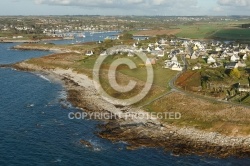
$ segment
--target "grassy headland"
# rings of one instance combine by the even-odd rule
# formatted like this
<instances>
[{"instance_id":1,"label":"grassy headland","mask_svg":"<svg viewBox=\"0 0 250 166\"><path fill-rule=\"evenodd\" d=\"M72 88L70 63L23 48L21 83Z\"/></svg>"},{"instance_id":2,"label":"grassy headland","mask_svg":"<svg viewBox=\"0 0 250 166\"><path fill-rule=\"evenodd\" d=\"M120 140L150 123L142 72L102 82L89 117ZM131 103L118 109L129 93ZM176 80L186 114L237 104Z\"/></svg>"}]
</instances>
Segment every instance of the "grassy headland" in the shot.
<instances>
[{"instance_id":1,"label":"grassy headland","mask_svg":"<svg viewBox=\"0 0 250 166\"><path fill-rule=\"evenodd\" d=\"M229 135L246 135L250 134L250 129L249 124L250 114L246 108L205 100L198 97L191 97L190 94L173 93L151 103L156 98L170 91L169 83L178 72L162 68L165 59L159 59L154 67L154 81L153 86L148 95L143 100L133 106L141 106L145 105L144 109L150 112L180 112L182 115L182 119L173 121L169 120L165 122L180 126L184 126L193 127L209 131L213 131ZM102 49L106 48L110 43L97 44L93 43L88 43L83 45L66 45L62 46L34 44L26 44L19 47L19 48L39 49L43 49L47 50L52 49L57 49L63 51L67 51L67 53L58 53L39 58L30 59L26 63L32 64L43 68L46 70L58 68L69 69L69 68L78 73L84 74L92 78L93 69L97 59ZM132 92L122 94L118 93L110 87L108 77L108 71L112 62L116 59L126 56L122 54L110 56L106 59L101 67L100 79L103 87L107 93L116 98L125 99L133 96L139 93L144 85L147 74L143 62L137 57L127 57L137 64L137 69L130 70L127 66L119 66L117 73L117 82L126 86L129 80L135 80L138 84ZM86 56L85 52L91 49L97 54L91 56ZM193 82L197 83L196 79L192 77ZM132 43L127 41L127 43L133 44ZM115 43L120 45L120 42Z\"/></svg>"}]
</instances>

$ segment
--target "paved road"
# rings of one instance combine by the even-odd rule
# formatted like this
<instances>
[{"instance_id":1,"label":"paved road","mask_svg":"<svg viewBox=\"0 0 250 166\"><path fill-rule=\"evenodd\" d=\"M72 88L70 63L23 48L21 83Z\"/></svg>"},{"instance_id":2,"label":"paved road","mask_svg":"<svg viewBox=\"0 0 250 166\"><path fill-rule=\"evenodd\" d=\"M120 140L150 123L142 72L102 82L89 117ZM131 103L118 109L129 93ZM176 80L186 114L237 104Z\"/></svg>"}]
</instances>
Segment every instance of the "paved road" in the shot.
<instances>
[{"instance_id":1,"label":"paved road","mask_svg":"<svg viewBox=\"0 0 250 166\"><path fill-rule=\"evenodd\" d=\"M143 107L152 103L174 92L176 92L190 96L194 98L200 99L215 103L220 103L227 104L235 106L239 106L244 107L250 109L250 106L238 103L228 102L230 101L219 100L211 97L195 94L191 92L189 92L175 86L176 79L177 80L180 76L180 75L187 71L188 67L188 64L186 59L184 55L180 57L182 57L182 60L184 64L184 70L176 75L173 79L169 81L169 86L171 89L171 91L166 93L142 106L140 107Z\"/></svg>"}]
</instances>

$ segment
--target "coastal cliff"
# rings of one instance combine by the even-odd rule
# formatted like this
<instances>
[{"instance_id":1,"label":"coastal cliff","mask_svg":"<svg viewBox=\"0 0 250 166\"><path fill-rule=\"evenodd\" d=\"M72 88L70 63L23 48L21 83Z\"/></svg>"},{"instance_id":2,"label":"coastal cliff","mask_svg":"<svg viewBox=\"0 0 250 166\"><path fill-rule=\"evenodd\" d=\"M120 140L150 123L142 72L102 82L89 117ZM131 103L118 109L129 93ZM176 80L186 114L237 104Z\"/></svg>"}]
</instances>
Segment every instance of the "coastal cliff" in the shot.
<instances>
[{"instance_id":1,"label":"coastal cliff","mask_svg":"<svg viewBox=\"0 0 250 166\"><path fill-rule=\"evenodd\" d=\"M77 73L71 69L63 69L59 68L51 69L46 69L41 66L30 64L27 62L22 62L15 65L13 67L20 70L40 72L59 78L63 81L65 87L68 91L68 100L75 106L80 108L86 112L103 112L108 113L111 115L121 115L117 118L110 118L110 120L104 119L98 119L103 120L105 124L99 126L101 130L98 135L103 138L108 139L114 142L124 141L128 143L128 149L134 149L144 147L164 148L168 152L170 152L176 155L185 154L185 155L189 154L208 155L218 157L227 157L231 156L244 157L250 157L250 136L233 136L225 135L215 132L204 131L190 127L179 127L166 122L163 122L157 119L142 119L124 118L127 113L149 114L140 108L126 107L122 107L118 105L114 105L109 103L100 97L94 87L93 81L86 75ZM174 95L179 92L174 92Z\"/></svg>"}]
</instances>

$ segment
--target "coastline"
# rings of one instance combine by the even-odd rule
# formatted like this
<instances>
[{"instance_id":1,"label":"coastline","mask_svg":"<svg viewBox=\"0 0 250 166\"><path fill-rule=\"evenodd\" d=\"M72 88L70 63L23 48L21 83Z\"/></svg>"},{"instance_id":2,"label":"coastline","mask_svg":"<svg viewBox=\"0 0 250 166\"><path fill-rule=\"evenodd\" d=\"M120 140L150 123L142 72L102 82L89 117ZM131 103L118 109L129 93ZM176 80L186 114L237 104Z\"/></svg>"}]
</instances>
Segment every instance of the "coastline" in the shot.
<instances>
[{"instance_id":1,"label":"coastline","mask_svg":"<svg viewBox=\"0 0 250 166\"><path fill-rule=\"evenodd\" d=\"M63 38L50 38L46 39L41 39L37 40L27 39L18 39L20 40L14 39L2 39L1 38L0 43L39 43L41 41L49 41L47 42L52 41L64 40L63 39Z\"/></svg>"},{"instance_id":2,"label":"coastline","mask_svg":"<svg viewBox=\"0 0 250 166\"><path fill-rule=\"evenodd\" d=\"M34 72L39 72L51 75L61 80L65 88L68 92L68 100L75 106L87 112L106 112L112 115L121 115L121 117L109 120L104 120L105 124L99 126L101 130L98 135L103 138L108 139L114 142L123 141L129 144L128 149L134 149L144 147L163 148L168 152L172 152L177 155L182 154L186 155L190 154L207 155L217 157L227 157L231 156L244 157L250 157L250 137L237 137L227 136L213 132L209 132L187 127L177 127L160 121L156 119L129 119L125 118L125 114L129 112L136 112L146 114L148 113L140 109L129 107L122 107L111 104L101 98L94 88L93 81L85 75L76 73L70 69L66 70L57 68L52 70L44 69L41 67L24 62L19 63L12 66L19 70Z\"/></svg>"},{"instance_id":3,"label":"coastline","mask_svg":"<svg viewBox=\"0 0 250 166\"><path fill-rule=\"evenodd\" d=\"M17 45L13 47L12 48L12 49L21 50L30 50L45 51L50 51L56 53L75 53L79 54L82 53L78 51L65 48L60 48L55 46L51 47L46 46L48 45L40 46L35 46L31 45L33 46L25 45Z\"/></svg>"}]
</instances>

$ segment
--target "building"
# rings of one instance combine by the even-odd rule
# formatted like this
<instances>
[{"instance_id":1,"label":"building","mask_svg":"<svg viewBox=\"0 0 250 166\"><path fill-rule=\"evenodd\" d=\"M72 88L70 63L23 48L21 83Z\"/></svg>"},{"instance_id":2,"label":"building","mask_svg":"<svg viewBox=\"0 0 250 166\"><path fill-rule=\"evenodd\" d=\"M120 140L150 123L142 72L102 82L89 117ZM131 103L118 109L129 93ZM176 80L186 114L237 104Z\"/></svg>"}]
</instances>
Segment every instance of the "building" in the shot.
<instances>
[{"instance_id":1,"label":"building","mask_svg":"<svg viewBox=\"0 0 250 166\"><path fill-rule=\"evenodd\" d=\"M241 92L249 92L250 94L250 88L249 84L245 85L241 85L239 82L238 91Z\"/></svg>"},{"instance_id":2,"label":"building","mask_svg":"<svg viewBox=\"0 0 250 166\"><path fill-rule=\"evenodd\" d=\"M237 62L241 59L240 58L237 54L233 54L235 55L231 56L230 61L233 62Z\"/></svg>"},{"instance_id":3,"label":"building","mask_svg":"<svg viewBox=\"0 0 250 166\"><path fill-rule=\"evenodd\" d=\"M232 63L228 63L225 65L225 69L231 69L238 68L238 63L234 62L230 62Z\"/></svg>"},{"instance_id":4,"label":"building","mask_svg":"<svg viewBox=\"0 0 250 166\"><path fill-rule=\"evenodd\" d=\"M216 61L212 56L208 56L210 57L207 59L207 64L211 64L216 62Z\"/></svg>"},{"instance_id":5,"label":"building","mask_svg":"<svg viewBox=\"0 0 250 166\"><path fill-rule=\"evenodd\" d=\"M94 55L93 51L86 51L88 52L84 55L89 56L90 56Z\"/></svg>"}]
</instances>

